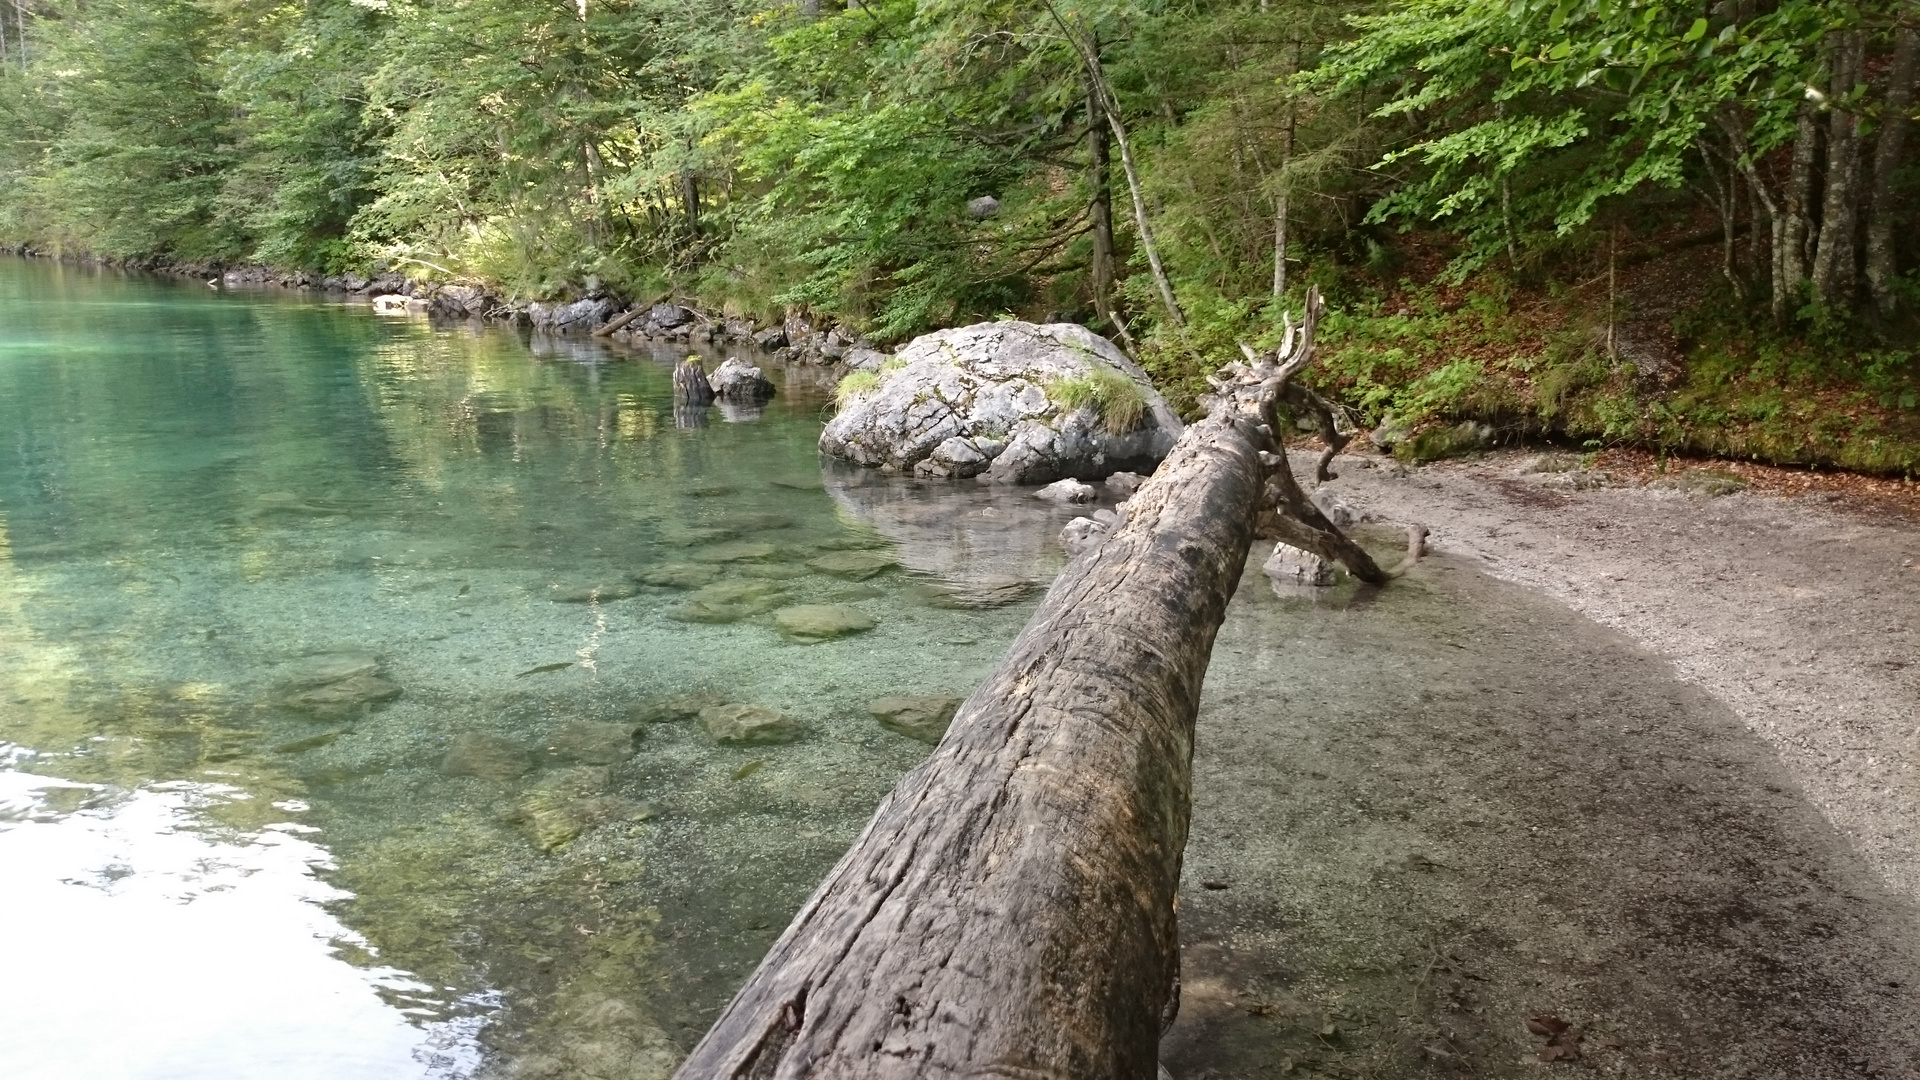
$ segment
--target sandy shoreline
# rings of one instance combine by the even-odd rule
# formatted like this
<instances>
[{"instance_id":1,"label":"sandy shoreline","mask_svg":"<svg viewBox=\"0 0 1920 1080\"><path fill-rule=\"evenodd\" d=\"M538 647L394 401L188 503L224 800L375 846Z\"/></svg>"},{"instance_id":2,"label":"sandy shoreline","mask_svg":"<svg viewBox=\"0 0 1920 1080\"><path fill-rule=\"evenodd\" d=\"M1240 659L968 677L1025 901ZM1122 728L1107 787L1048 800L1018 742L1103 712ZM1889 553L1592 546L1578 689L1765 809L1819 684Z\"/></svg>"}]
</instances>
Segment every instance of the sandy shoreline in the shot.
<instances>
[{"instance_id":1,"label":"sandy shoreline","mask_svg":"<svg viewBox=\"0 0 1920 1080\"><path fill-rule=\"evenodd\" d=\"M1671 661L1678 673L1729 705L1751 729L1776 748L1786 769L1875 871L1896 891L1920 901L1920 622L1920 521L1838 497L1786 498L1742 492L1718 497L1632 486L1574 490L1556 485L1556 475L1517 472L1529 455L1502 454L1411 470L1345 467L1330 487L1358 510L1383 520L1427 522L1435 549L1472 558L1493 576L1539 589Z\"/></svg>"},{"instance_id":2,"label":"sandy shoreline","mask_svg":"<svg viewBox=\"0 0 1920 1080\"><path fill-rule=\"evenodd\" d=\"M1277 598L1252 566L1216 644L1199 719L1181 912L1185 984L1180 1018L1161 1046L1176 1078L1538 1076L1549 1044L1527 1022L1564 1021L1580 1028L1572 1067L1613 1077L1920 1079L1920 777L1915 777L1920 581L1920 529L1882 504L1741 494L1718 497L1626 485L1581 488L1566 475L1521 472L1522 454L1404 469L1383 458L1342 459L1331 493L1374 521L1427 524L1434 555L1383 591L1340 586L1318 599ZM1396 539L1377 529L1383 556Z\"/></svg>"}]
</instances>

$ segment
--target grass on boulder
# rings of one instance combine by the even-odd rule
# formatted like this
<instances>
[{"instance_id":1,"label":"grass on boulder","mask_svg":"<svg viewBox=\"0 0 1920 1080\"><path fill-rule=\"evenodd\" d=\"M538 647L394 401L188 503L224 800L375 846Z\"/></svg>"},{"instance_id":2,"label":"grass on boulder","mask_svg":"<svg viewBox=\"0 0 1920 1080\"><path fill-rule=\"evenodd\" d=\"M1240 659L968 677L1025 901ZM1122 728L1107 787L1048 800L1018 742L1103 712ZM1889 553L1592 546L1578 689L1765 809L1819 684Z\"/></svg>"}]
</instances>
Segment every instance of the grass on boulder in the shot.
<instances>
[{"instance_id":1,"label":"grass on boulder","mask_svg":"<svg viewBox=\"0 0 1920 1080\"><path fill-rule=\"evenodd\" d=\"M1095 366L1084 375L1062 377L1050 381L1043 386L1048 398L1067 412L1089 407L1100 417L1103 428L1112 434L1124 434L1138 427L1147 409L1147 397L1132 380L1123 374L1108 368Z\"/></svg>"}]
</instances>

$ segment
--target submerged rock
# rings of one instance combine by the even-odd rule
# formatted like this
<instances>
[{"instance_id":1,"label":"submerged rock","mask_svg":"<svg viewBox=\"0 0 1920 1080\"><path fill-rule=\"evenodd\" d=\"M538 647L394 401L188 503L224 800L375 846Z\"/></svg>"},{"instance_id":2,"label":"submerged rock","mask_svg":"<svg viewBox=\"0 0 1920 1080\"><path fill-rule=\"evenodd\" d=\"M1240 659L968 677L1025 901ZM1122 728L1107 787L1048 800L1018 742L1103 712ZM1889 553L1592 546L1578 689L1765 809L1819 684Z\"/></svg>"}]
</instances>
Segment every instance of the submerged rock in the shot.
<instances>
[{"instance_id":1,"label":"submerged rock","mask_svg":"<svg viewBox=\"0 0 1920 1080\"><path fill-rule=\"evenodd\" d=\"M300 691L285 698L285 704L292 708L323 713L342 712L392 699L401 695L400 687L375 674L359 674L334 682Z\"/></svg>"},{"instance_id":2,"label":"submerged rock","mask_svg":"<svg viewBox=\"0 0 1920 1080\"><path fill-rule=\"evenodd\" d=\"M702 548L690 553L689 558L696 562L713 563L767 559L774 556L778 549L772 543L748 541L739 541Z\"/></svg>"},{"instance_id":3,"label":"submerged rock","mask_svg":"<svg viewBox=\"0 0 1920 1080\"><path fill-rule=\"evenodd\" d=\"M985 476L996 483L1043 484L1068 476L1096 479L1121 469L1151 470L1172 446L1183 426L1138 367L1108 341L1077 325L1007 321L942 331L916 339L896 356L904 365L873 391L855 399L826 426L819 443L824 453L858 464L935 477ZM1129 387L1145 405L1132 428L1115 432L1092 404L1068 409L1049 398L1048 388L1095 377Z\"/></svg>"},{"instance_id":4,"label":"submerged rock","mask_svg":"<svg viewBox=\"0 0 1920 1080\"><path fill-rule=\"evenodd\" d=\"M925 583L915 590L919 598L930 607L965 610L1002 607L1026 599L1039 589L1039 585L1027 580L1005 576L988 576L957 582Z\"/></svg>"},{"instance_id":5,"label":"submerged rock","mask_svg":"<svg viewBox=\"0 0 1920 1080\"><path fill-rule=\"evenodd\" d=\"M892 556L873 551L855 550L831 553L811 559L807 565L820 572L858 581L866 580L899 565Z\"/></svg>"},{"instance_id":6,"label":"submerged rock","mask_svg":"<svg viewBox=\"0 0 1920 1080\"><path fill-rule=\"evenodd\" d=\"M1135 472L1122 471L1111 474L1104 480L1104 486L1123 498L1129 497L1137 491L1141 485L1149 478Z\"/></svg>"},{"instance_id":7,"label":"submerged rock","mask_svg":"<svg viewBox=\"0 0 1920 1080\"><path fill-rule=\"evenodd\" d=\"M703 726L716 741L725 744L745 745L786 743L800 738L804 732L799 724L778 711L763 706L743 703L707 707L700 711L699 718Z\"/></svg>"},{"instance_id":8,"label":"submerged rock","mask_svg":"<svg viewBox=\"0 0 1920 1080\"><path fill-rule=\"evenodd\" d=\"M638 580L649 586L689 589L708 584L716 580L721 572L718 566L687 563L673 563L652 568L638 575Z\"/></svg>"},{"instance_id":9,"label":"submerged rock","mask_svg":"<svg viewBox=\"0 0 1920 1080\"><path fill-rule=\"evenodd\" d=\"M725 515L720 521L725 527L742 532L756 532L791 528L794 523L792 519L784 515L764 512L742 512Z\"/></svg>"},{"instance_id":10,"label":"submerged rock","mask_svg":"<svg viewBox=\"0 0 1920 1080\"><path fill-rule=\"evenodd\" d=\"M340 650L306 655L289 662L281 671L284 684L290 691L320 686L358 676L377 674L380 666L378 658L373 653L356 650Z\"/></svg>"},{"instance_id":11,"label":"submerged rock","mask_svg":"<svg viewBox=\"0 0 1920 1080\"><path fill-rule=\"evenodd\" d=\"M643 723L673 722L697 718L703 709L725 704L725 699L716 693L702 691L656 698L635 704L629 711L636 722Z\"/></svg>"},{"instance_id":12,"label":"submerged rock","mask_svg":"<svg viewBox=\"0 0 1920 1080\"><path fill-rule=\"evenodd\" d=\"M720 582L706 586L694 592L687 603L669 613L669 617L682 621L706 623L728 623L772 610L785 598L785 590L773 582L761 580L739 580Z\"/></svg>"},{"instance_id":13,"label":"submerged rock","mask_svg":"<svg viewBox=\"0 0 1920 1080\"><path fill-rule=\"evenodd\" d=\"M549 737L545 749L550 756L565 761L591 765L613 765L625 760L634 753L635 732L630 727L580 721L561 724Z\"/></svg>"},{"instance_id":14,"label":"submerged rock","mask_svg":"<svg viewBox=\"0 0 1920 1080\"><path fill-rule=\"evenodd\" d=\"M626 800L602 794L612 780L608 769L594 767L575 767L559 771L546 778L519 802L510 817L525 830L536 845L546 851L557 850L599 825L633 816L638 806Z\"/></svg>"},{"instance_id":15,"label":"submerged rock","mask_svg":"<svg viewBox=\"0 0 1920 1080\"><path fill-rule=\"evenodd\" d=\"M937 695L914 696L890 696L876 700L869 707L870 712L881 726L902 735L936 745L945 733L963 699L955 696Z\"/></svg>"},{"instance_id":16,"label":"submerged rock","mask_svg":"<svg viewBox=\"0 0 1920 1080\"><path fill-rule=\"evenodd\" d=\"M862 611L843 604L810 604L782 608L774 613L775 625L781 634L794 641L808 644L821 642L872 629L877 625L876 620Z\"/></svg>"},{"instance_id":17,"label":"submerged rock","mask_svg":"<svg viewBox=\"0 0 1920 1080\"><path fill-rule=\"evenodd\" d=\"M548 597L556 603L596 603L630 598L638 594L638 586L633 580L622 578L602 582L582 584L549 583Z\"/></svg>"},{"instance_id":18,"label":"submerged rock","mask_svg":"<svg viewBox=\"0 0 1920 1080\"><path fill-rule=\"evenodd\" d=\"M511 740L479 733L468 732L456 737L442 762L441 770L448 775L472 777L503 783L517 778L533 768L531 756L525 748Z\"/></svg>"},{"instance_id":19,"label":"submerged rock","mask_svg":"<svg viewBox=\"0 0 1920 1080\"><path fill-rule=\"evenodd\" d=\"M720 526L695 526L669 523L660 527L658 534L662 542L676 546L690 546L716 543L737 539L738 533L736 529Z\"/></svg>"}]
</instances>

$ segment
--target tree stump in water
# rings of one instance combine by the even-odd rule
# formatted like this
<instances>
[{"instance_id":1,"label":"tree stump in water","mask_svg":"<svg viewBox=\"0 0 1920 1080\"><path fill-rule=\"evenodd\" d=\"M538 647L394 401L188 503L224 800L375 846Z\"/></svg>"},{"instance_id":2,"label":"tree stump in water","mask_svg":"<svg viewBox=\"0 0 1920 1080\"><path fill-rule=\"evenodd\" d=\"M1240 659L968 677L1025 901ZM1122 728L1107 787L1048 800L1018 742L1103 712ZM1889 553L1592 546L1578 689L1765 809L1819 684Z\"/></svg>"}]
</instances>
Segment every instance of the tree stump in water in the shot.
<instances>
[{"instance_id":1,"label":"tree stump in water","mask_svg":"<svg viewBox=\"0 0 1920 1080\"><path fill-rule=\"evenodd\" d=\"M698 406L710 405L716 398L707 376L697 358L690 356L675 367L673 374L674 397L677 403Z\"/></svg>"},{"instance_id":2,"label":"tree stump in water","mask_svg":"<svg viewBox=\"0 0 1920 1080\"><path fill-rule=\"evenodd\" d=\"M1291 371L1284 363L1256 366L1205 420L1189 428L1104 541L1069 564L996 671L965 701L935 752L903 778L678 1072L682 1080L971 1077L1149 1080L1157 1075L1158 1038L1177 1005L1179 963L1175 903L1190 814L1190 766L1198 702L1214 638L1238 582L1274 472L1288 467L1272 435L1274 400ZM1312 305L1298 359L1311 351Z\"/></svg>"}]
</instances>

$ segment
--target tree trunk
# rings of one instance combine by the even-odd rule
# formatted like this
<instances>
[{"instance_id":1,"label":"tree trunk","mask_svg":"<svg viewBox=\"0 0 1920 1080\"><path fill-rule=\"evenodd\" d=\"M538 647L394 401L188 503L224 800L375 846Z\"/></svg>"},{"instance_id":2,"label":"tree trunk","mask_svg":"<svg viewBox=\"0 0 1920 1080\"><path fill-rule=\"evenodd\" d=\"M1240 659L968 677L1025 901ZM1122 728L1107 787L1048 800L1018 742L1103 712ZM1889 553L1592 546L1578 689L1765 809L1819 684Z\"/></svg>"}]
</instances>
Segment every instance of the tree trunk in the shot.
<instances>
[{"instance_id":1,"label":"tree trunk","mask_svg":"<svg viewBox=\"0 0 1920 1080\"><path fill-rule=\"evenodd\" d=\"M1297 110L1290 99L1280 172L1281 189L1276 200L1273 279L1272 294L1275 299L1283 299L1287 285L1286 254L1290 209L1290 194L1286 175L1294 148L1297 117Z\"/></svg>"},{"instance_id":2,"label":"tree trunk","mask_svg":"<svg viewBox=\"0 0 1920 1080\"><path fill-rule=\"evenodd\" d=\"M1089 211L1092 238L1091 285L1095 310L1101 319L1113 324L1112 295L1115 272L1110 158L1108 144L1108 130L1096 87L1089 81L1087 93L1087 106L1090 202Z\"/></svg>"},{"instance_id":3,"label":"tree trunk","mask_svg":"<svg viewBox=\"0 0 1920 1080\"><path fill-rule=\"evenodd\" d=\"M707 376L697 358L690 357L678 364L673 373L673 382L676 404L703 406L711 404L715 396Z\"/></svg>"},{"instance_id":4,"label":"tree trunk","mask_svg":"<svg viewBox=\"0 0 1920 1080\"><path fill-rule=\"evenodd\" d=\"M1892 181L1904 157L1904 146L1910 122L1907 114L1912 105L1917 62L1920 58L1920 28L1905 24L1896 30L1895 48L1887 77L1888 81L1881 114L1881 124L1875 148L1869 218L1866 233L1866 275L1875 305L1885 315L1891 315L1897 301L1893 286L1898 271L1893 237L1897 202Z\"/></svg>"},{"instance_id":5,"label":"tree trunk","mask_svg":"<svg viewBox=\"0 0 1920 1080\"><path fill-rule=\"evenodd\" d=\"M1086 69L1088 79L1118 147L1132 202L1137 233L1170 322L1176 327L1185 328L1186 321L1160 257L1151 229L1143 190L1130 141L1113 92L1105 77L1098 49L1098 38L1091 35L1084 39L1048 1L1049 12L1079 54Z\"/></svg>"},{"instance_id":6,"label":"tree trunk","mask_svg":"<svg viewBox=\"0 0 1920 1080\"><path fill-rule=\"evenodd\" d=\"M1775 323L1785 323L1790 295L1784 272L1790 215L1782 198L1777 198L1758 168L1746 138L1742 119L1737 110L1728 109L1718 115L1718 122L1728 139L1734 165L1747 180L1750 197L1755 205L1755 222L1749 244L1757 247L1761 243L1760 212L1764 211L1768 226L1766 233L1769 244L1764 262L1771 280L1771 308Z\"/></svg>"},{"instance_id":7,"label":"tree trunk","mask_svg":"<svg viewBox=\"0 0 1920 1080\"><path fill-rule=\"evenodd\" d=\"M698 177L691 169L680 172L680 185L687 233L690 238L697 238L700 234L700 201Z\"/></svg>"},{"instance_id":8,"label":"tree trunk","mask_svg":"<svg viewBox=\"0 0 1920 1080\"><path fill-rule=\"evenodd\" d=\"M1152 479L1126 505L1126 520L1099 548L1071 562L997 670L963 705L940 747L902 780L677 1074L683 1080L734 1078L1091 1077L1148 1080L1157 1074L1157 1042L1178 986L1175 898L1189 819L1190 760L1198 701L1212 643L1243 569L1265 476L1257 427L1222 410L1188 429Z\"/></svg>"},{"instance_id":9,"label":"tree trunk","mask_svg":"<svg viewBox=\"0 0 1920 1080\"><path fill-rule=\"evenodd\" d=\"M1859 148L1859 114L1849 106L1831 108L1828 113L1827 165L1822 203L1821 224L1812 273L1814 298L1821 306L1840 312L1851 306L1857 284L1858 213L1860 157ZM1836 103L1850 93L1863 75L1865 30L1853 30L1837 35L1833 61L1833 76L1829 93Z\"/></svg>"},{"instance_id":10,"label":"tree trunk","mask_svg":"<svg viewBox=\"0 0 1920 1080\"><path fill-rule=\"evenodd\" d=\"M1820 137L1817 113L1812 102L1803 101L1800 106L1796 126L1796 135L1776 252L1774 314L1776 322L1784 322L1792 315L1791 308L1797 301L1799 290L1806 277L1807 251L1813 227L1808 215L1812 202L1814 172Z\"/></svg>"}]
</instances>

